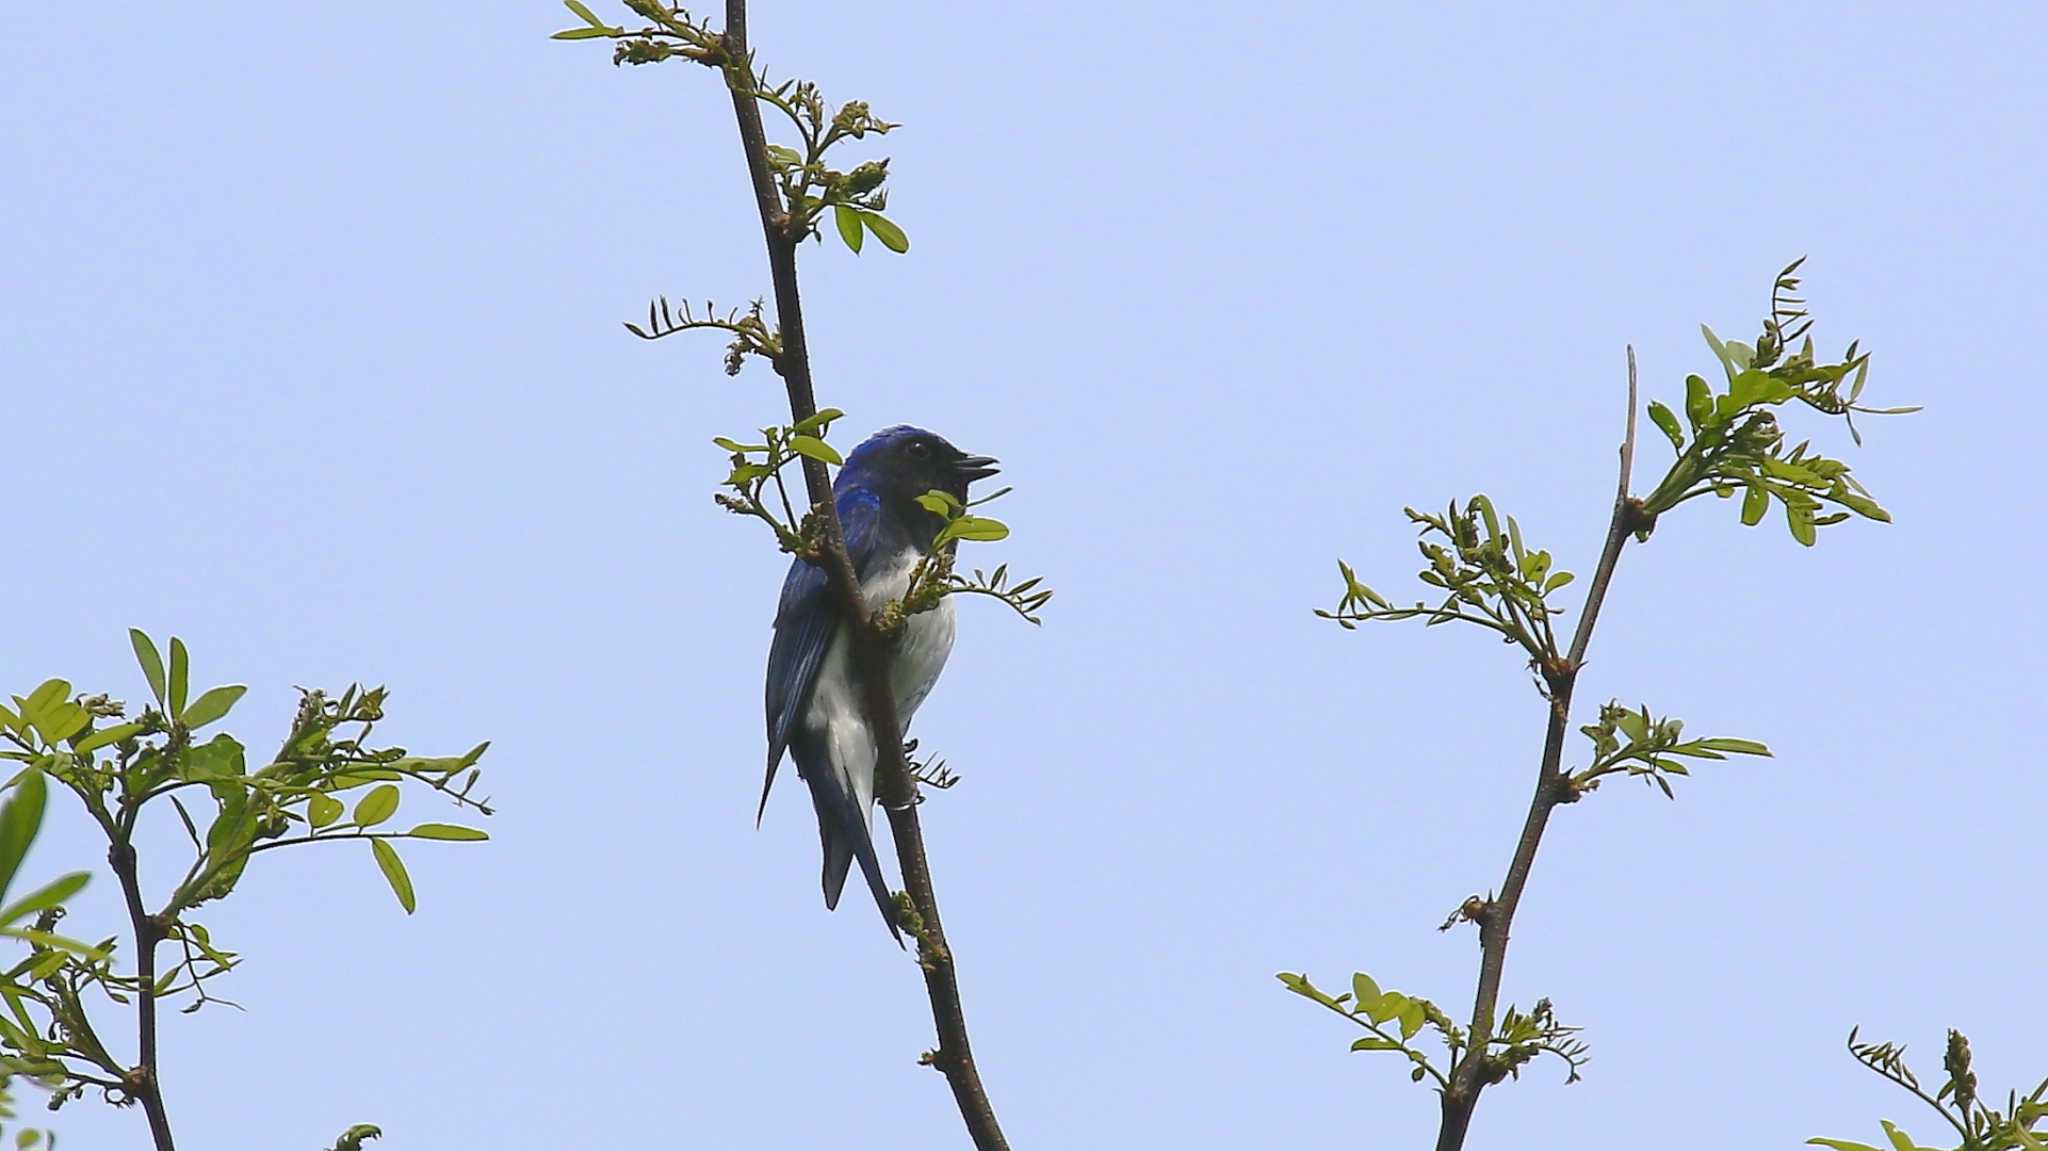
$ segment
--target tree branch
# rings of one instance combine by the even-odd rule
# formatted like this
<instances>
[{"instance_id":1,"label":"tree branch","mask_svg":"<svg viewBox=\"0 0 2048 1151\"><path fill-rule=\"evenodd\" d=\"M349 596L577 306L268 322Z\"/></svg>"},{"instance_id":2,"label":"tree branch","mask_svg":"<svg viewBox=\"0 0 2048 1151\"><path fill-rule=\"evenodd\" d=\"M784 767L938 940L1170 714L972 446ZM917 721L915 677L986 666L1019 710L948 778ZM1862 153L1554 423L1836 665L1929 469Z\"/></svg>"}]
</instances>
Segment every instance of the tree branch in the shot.
<instances>
[{"instance_id":1,"label":"tree branch","mask_svg":"<svg viewBox=\"0 0 2048 1151\"><path fill-rule=\"evenodd\" d=\"M1638 390L1633 347L1628 348L1628 407L1625 436L1621 449L1617 492L1603 549L1569 651L1562 661L1541 668L1548 690L1549 712L1538 778L1525 823L1498 895L1486 901L1474 918L1479 928L1482 958L1469 1032L1469 1047L1452 1072L1449 1086L1441 1092L1442 1117L1436 1151L1461 1151L1480 1093L1509 1072L1489 1051L1504 970L1510 928L1552 810L1569 794L1560 764L1567 735L1573 689L1620 554L1630 535L1646 527L1642 504L1628 495L1634 454Z\"/></svg>"},{"instance_id":2,"label":"tree branch","mask_svg":"<svg viewBox=\"0 0 2048 1151\"><path fill-rule=\"evenodd\" d=\"M876 633L843 537L824 463L806 456L802 462L808 496L825 530L818 560L825 569L844 616L863 693L863 707L877 746L877 795L887 812L905 889L918 916L919 956L940 1044L929 1061L946 1076L974 1144L981 1151L1007 1151L1008 1146L975 1066L960 1000L953 956L945 939L922 840L910 770L903 754L900 723L889 687L887 642ZM785 382L793 423L809 419L817 410L806 345L796 271L796 247L802 240L774 185L747 42L745 0L727 0L724 69L768 250L782 347L774 366Z\"/></svg>"},{"instance_id":3,"label":"tree branch","mask_svg":"<svg viewBox=\"0 0 2048 1151\"><path fill-rule=\"evenodd\" d=\"M109 862L122 887L136 943L136 1000L138 1023L138 1064L124 1075L123 1087L142 1104L151 1130L155 1151L174 1151L175 1145L160 1090L156 1027L157 1022L155 952L163 930L145 908L140 889L135 852L124 829L110 836Z\"/></svg>"}]
</instances>

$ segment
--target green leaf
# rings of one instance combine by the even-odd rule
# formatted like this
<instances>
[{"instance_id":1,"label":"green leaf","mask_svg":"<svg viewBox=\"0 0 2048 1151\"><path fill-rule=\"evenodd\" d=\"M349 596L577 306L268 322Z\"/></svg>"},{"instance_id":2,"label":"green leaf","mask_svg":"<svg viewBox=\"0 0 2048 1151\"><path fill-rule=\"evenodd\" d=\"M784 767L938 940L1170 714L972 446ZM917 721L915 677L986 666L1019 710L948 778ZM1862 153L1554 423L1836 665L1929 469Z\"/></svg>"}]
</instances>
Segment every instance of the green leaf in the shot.
<instances>
[{"instance_id":1,"label":"green leaf","mask_svg":"<svg viewBox=\"0 0 2048 1151\"><path fill-rule=\"evenodd\" d=\"M1649 724L1647 717L1641 712L1625 710L1619 713L1616 718L1617 724L1623 733L1627 735L1632 743L1642 743L1648 738Z\"/></svg>"},{"instance_id":2,"label":"green leaf","mask_svg":"<svg viewBox=\"0 0 2048 1151\"><path fill-rule=\"evenodd\" d=\"M314 794L309 799L306 812L309 825L316 830L334 823L343 813L343 804L330 796L322 794Z\"/></svg>"},{"instance_id":3,"label":"green leaf","mask_svg":"<svg viewBox=\"0 0 2048 1151\"><path fill-rule=\"evenodd\" d=\"M368 827L378 825L389 819L399 807L400 795L397 785L387 783L374 788L356 805L353 820L359 826Z\"/></svg>"},{"instance_id":4,"label":"green leaf","mask_svg":"<svg viewBox=\"0 0 2048 1151\"><path fill-rule=\"evenodd\" d=\"M107 951L79 941L31 928L0 927L0 936L37 944L49 949L67 952L98 962L107 961L110 957Z\"/></svg>"},{"instance_id":5,"label":"green leaf","mask_svg":"<svg viewBox=\"0 0 2048 1151\"><path fill-rule=\"evenodd\" d=\"M1844 488L1829 494L1828 498L1845 506L1865 517L1880 522L1891 523L1890 514L1874 501Z\"/></svg>"},{"instance_id":6,"label":"green leaf","mask_svg":"<svg viewBox=\"0 0 2048 1151\"><path fill-rule=\"evenodd\" d=\"M1811 547L1816 543L1816 527L1812 508L1809 504L1786 502L1785 509L1788 528L1794 539L1804 546Z\"/></svg>"},{"instance_id":7,"label":"green leaf","mask_svg":"<svg viewBox=\"0 0 2048 1151\"><path fill-rule=\"evenodd\" d=\"M1400 1050L1400 1045L1390 1040L1372 1036L1367 1036L1354 1041L1349 1049L1355 1052L1362 1051L1375 1051Z\"/></svg>"},{"instance_id":8,"label":"green leaf","mask_svg":"<svg viewBox=\"0 0 2048 1151\"><path fill-rule=\"evenodd\" d=\"M1682 451L1684 443L1683 433L1676 417L1668 407L1660 402L1652 401L1648 409L1651 420L1658 428L1664 432L1676 450Z\"/></svg>"},{"instance_id":9,"label":"green leaf","mask_svg":"<svg viewBox=\"0 0 2048 1151\"><path fill-rule=\"evenodd\" d=\"M1760 522L1767 510L1769 501L1767 488L1760 482L1748 483L1741 514L1741 522L1746 526L1754 526Z\"/></svg>"},{"instance_id":10,"label":"green leaf","mask_svg":"<svg viewBox=\"0 0 2048 1151\"><path fill-rule=\"evenodd\" d=\"M1315 987L1306 977L1296 973L1282 972L1275 975L1290 991L1329 1007L1339 1007L1335 1000Z\"/></svg>"},{"instance_id":11,"label":"green leaf","mask_svg":"<svg viewBox=\"0 0 2048 1151\"><path fill-rule=\"evenodd\" d=\"M411 838L461 842L486 840L490 837L482 830L463 826L439 823L422 823L406 834Z\"/></svg>"},{"instance_id":12,"label":"green leaf","mask_svg":"<svg viewBox=\"0 0 2048 1151\"><path fill-rule=\"evenodd\" d=\"M583 27L563 30L553 33L550 38L558 40L579 40L605 37L613 34L613 30L606 28Z\"/></svg>"},{"instance_id":13,"label":"green leaf","mask_svg":"<svg viewBox=\"0 0 2048 1151\"><path fill-rule=\"evenodd\" d=\"M791 430L798 434L822 435L824 430L833 422L844 417L845 413L838 408L828 407L818 411L793 426Z\"/></svg>"},{"instance_id":14,"label":"green leaf","mask_svg":"<svg viewBox=\"0 0 2048 1151\"><path fill-rule=\"evenodd\" d=\"M86 886L91 877L89 872L74 872L60 878L0 909L0 924L10 925L32 914L64 902Z\"/></svg>"},{"instance_id":15,"label":"green leaf","mask_svg":"<svg viewBox=\"0 0 2048 1151\"><path fill-rule=\"evenodd\" d=\"M1687 394L1685 403L1687 418L1696 432L1707 425L1713 416L1714 406L1711 390L1705 379L1697 375L1689 375L1686 380Z\"/></svg>"},{"instance_id":16,"label":"green leaf","mask_svg":"<svg viewBox=\"0 0 2048 1151\"><path fill-rule=\"evenodd\" d=\"M769 450L767 444L744 444L729 438L720 436L713 438L712 442L726 451L738 454L745 454L751 452L765 452Z\"/></svg>"},{"instance_id":17,"label":"green leaf","mask_svg":"<svg viewBox=\"0 0 2048 1151\"><path fill-rule=\"evenodd\" d=\"M1702 324L1701 331L1708 345L1722 365L1726 374L1732 379L1738 370L1729 350L1730 345L1719 339L1709 326Z\"/></svg>"},{"instance_id":18,"label":"green leaf","mask_svg":"<svg viewBox=\"0 0 2048 1151\"><path fill-rule=\"evenodd\" d=\"M180 639L174 636L170 641L170 662L168 684L168 700L169 714L174 718L181 718L186 704L189 678L188 657L185 646Z\"/></svg>"},{"instance_id":19,"label":"green leaf","mask_svg":"<svg viewBox=\"0 0 2048 1151\"><path fill-rule=\"evenodd\" d=\"M211 689L203 694L186 709L182 718L188 729L197 730L225 716L232 707L246 692L247 688L241 685L231 685Z\"/></svg>"},{"instance_id":20,"label":"green leaf","mask_svg":"<svg viewBox=\"0 0 2048 1151\"><path fill-rule=\"evenodd\" d=\"M1384 991L1374 1002L1359 1005L1360 1009L1374 1023L1381 1024L1397 1018L1409 1006L1409 997L1395 991Z\"/></svg>"},{"instance_id":21,"label":"green leaf","mask_svg":"<svg viewBox=\"0 0 2048 1151\"><path fill-rule=\"evenodd\" d=\"M1482 494L1474 496L1468 506L1475 507L1480 512L1486 527L1488 539L1493 540L1498 538L1500 534L1498 518L1490 500Z\"/></svg>"},{"instance_id":22,"label":"green leaf","mask_svg":"<svg viewBox=\"0 0 2048 1151\"><path fill-rule=\"evenodd\" d=\"M859 210L847 204L834 204L834 213L837 230L843 241L850 250L857 254L861 251L864 242L865 232Z\"/></svg>"},{"instance_id":23,"label":"green leaf","mask_svg":"<svg viewBox=\"0 0 2048 1151\"><path fill-rule=\"evenodd\" d=\"M799 454L835 466L843 464L843 460L838 451L824 441L809 435L793 435L789 442L791 448Z\"/></svg>"},{"instance_id":24,"label":"green leaf","mask_svg":"<svg viewBox=\"0 0 2048 1151\"><path fill-rule=\"evenodd\" d=\"M372 1124L356 1124L347 1129L337 1140L331 1151L363 1151L363 1144L366 1140L382 1138L381 1128Z\"/></svg>"},{"instance_id":25,"label":"green leaf","mask_svg":"<svg viewBox=\"0 0 2048 1151\"><path fill-rule=\"evenodd\" d=\"M223 732L206 743L191 746L185 754L179 777L187 781L214 782L230 782L239 780L246 772L246 759L244 746Z\"/></svg>"},{"instance_id":26,"label":"green leaf","mask_svg":"<svg viewBox=\"0 0 2048 1151\"><path fill-rule=\"evenodd\" d=\"M1357 1005L1362 1008L1366 1005L1376 1003L1382 996L1382 990L1369 975L1361 972L1353 974L1352 981L1353 996Z\"/></svg>"},{"instance_id":27,"label":"green leaf","mask_svg":"<svg viewBox=\"0 0 2048 1151\"><path fill-rule=\"evenodd\" d=\"M72 748L77 753L84 754L129 738L140 732L144 724L131 722L95 731L75 743Z\"/></svg>"},{"instance_id":28,"label":"green leaf","mask_svg":"<svg viewBox=\"0 0 2048 1151\"><path fill-rule=\"evenodd\" d=\"M1420 1001L1411 999L1403 1007L1398 1016L1402 1036L1404 1040L1413 1038L1422 1028L1426 1020L1425 1009Z\"/></svg>"},{"instance_id":29,"label":"green leaf","mask_svg":"<svg viewBox=\"0 0 2048 1151\"><path fill-rule=\"evenodd\" d=\"M1746 407L1758 403L1782 403L1793 395L1792 385L1767 373L1753 369L1741 371L1731 380L1729 398L1735 407ZM1729 347L1741 347L1732 343Z\"/></svg>"},{"instance_id":30,"label":"green leaf","mask_svg":"<svg viewBox=\"0 0 2048 1151\"><path fill-rule=\"evenodd\" d=\"M409 876L398 853L383 839L372 839L371 845L377 864L407 914L412 914L416 907L415 893Z\"/></svg>"},{"instance_id":31,"label":"green leaf","mask_svg":"<svg viewBox=\"0 0 2048 1151\"><path fill-rule=\"evenodd\" d=\"M1830 1148L1834 1151L1882 1151L1877 1147L1867 1144L1843 1140L1815 1137L1806 1141L1808 1145L1814 1145Z\"/></svg>"},{"instance_id":32,"label":"green leaf","mask_svg":"<svg viewBox=\"0 0 2048 1151\"><path fill-rule=\"evenodd\" d=\"M1881 1125L1885 1131L1895 1151L1920 1151L1909 1136L1888 1120L1881 1120Z\"/></svg>"},{"instance_id":33,"label":"green leaf","mask_svg":"<svg viewBox=\"0 0 2048 1151\"><path fill-rule=\"evenodd\" d=\"M130 628L131 647L160 709L165 706L166 681L163 662L153 642L147 634L138 629Z\"/></svg>"},{"instance_id":34,"label":"green leaf","mask_svg":"<svg viewBox=\"0 0 2048 1151\"><path fill-rule=\"evenodd\" d=\"M90 722L91 716L83 707L73 701L64 700L45 706L28 719L46 743L54 745L82 731Z\"/></svg>"},{"instance_id":35,"label":"green leaf","mask_svg":"<svg viewBox=\"0 0 2048 1151\"><path fill-rule=\"evenodd\" d=\"M71 686L68 681L58 678L53 678L42 683L25 698L17 697L17 702L21 705L23 717L28 717L31 713L38 712L69 697L71 693Z\"/></svg>"},{"instance_id":36,"label":"green leaf","mask_svg":"<svg viewBox=\"0 0 2048 1151\"><path fill-rule=\"evenodd\" d=\"M896 225L878 213L864 209L857 209L864 224L884 246L899 254L907 251L909 242L904 232Z\"/></svg>"},{"instance_id":37,"label":"green leaf","mask_svg":"<svg viewBox=\"0 0 2048 1151\"><path fill-rule=\"evenodd\" d=\"M1695 741L1696 745L1706 749L1719 752L1769 757L1773 754L1764 743L1752 740L1724 737L1702 739Z\"/></svg>"},{"instance_id":38,"label":"green leaf","mask_svg":"<svg viewBox=\"0 0 2048 1151\"><path fill-rule=\"evenodd\" d=\"M209 865L204 882L193 890L197 902L226 897L231 893L246 868L249 849L259 828L258 813L248 801L250 793L238 789L222 801L221 810L206 832L206 853Z\"/></svg>"},{"instance_id":39,"label":"green leaf","mask_svg":"<svg viewBox=\"0 0 2048 1151\"><path fill-rule=\"evenodd\" d=\"M593 13L586 5L576 0L564 0L565 7L593 27L600 28L607 27Z\"/></svg>"},{"instance_id":40,"label":"green leaf","mask_svg":"<svg viewBox=\"0 0 2048 1151\"><path fill-rule=\"evenodd\" d=\"M994 519L969 515L961 515L948 523L935 540L935 547L956 539L981 542L994 542L1005 538L1011 533L1006 524Z\"/></svg>"},{"instance_id":41,"label":"green leaf","mask_svg":"<svg viewBox=\"0 0 2048 1151\"><path fill-rule=\"evenodd\" d=\"M489 741L484 741L462 756L456 757L407 757L391 762L388 766L394 769L405 769L427 774L438 773L449 775L470 767L481 758L490 745ZM394 780L400 777L394 774L381 777Z\"/></svg>"},{"instance_id":42,"label":"green leaf","mask_svg":"<svg viewBox=\"0 0 2048 1151\"><path fill-rule=\"evenodd\" d=\"M0 808L0 897L4 895L22 860L40 828L46 802L46 785L43 772L32 768L22 774L14 788L14 792Z\"/></svg>"},{"instance_id":43,"label":"green leaf","mask_svg":"<svg viewBox=\"0 0 2048 1151\"><path fill-rule=\"evenodd\" d=\"M932 489L917 498L917 503L936 514L950 518L954 513L963 510L964 505L949 493L938 489Z\"/></svg>"},{"instance_id":44,"label":"green leaf","mask_svg":"<svg viewBox=\"0 0 2048 1151\"><path fill-rule=\"evenodd\" d=\"M404 778L400 773L386 768L361 768L354 771L336 774L329 779L328 785L331 790L344 791L382 781L394 781Z\"/></svg>"},{"instance_id":45,"label":"green leaf","mask_svg":"<svg viewBox=\"0 0 2048 1151\"><path fill-rule=\"evenodd\" d=\"M1567 571L1557 571L1549 576L1543 586L1543 591L1546 595L1571 583L1575 578L1574 573Z\"/></svg>"}]
</instances>

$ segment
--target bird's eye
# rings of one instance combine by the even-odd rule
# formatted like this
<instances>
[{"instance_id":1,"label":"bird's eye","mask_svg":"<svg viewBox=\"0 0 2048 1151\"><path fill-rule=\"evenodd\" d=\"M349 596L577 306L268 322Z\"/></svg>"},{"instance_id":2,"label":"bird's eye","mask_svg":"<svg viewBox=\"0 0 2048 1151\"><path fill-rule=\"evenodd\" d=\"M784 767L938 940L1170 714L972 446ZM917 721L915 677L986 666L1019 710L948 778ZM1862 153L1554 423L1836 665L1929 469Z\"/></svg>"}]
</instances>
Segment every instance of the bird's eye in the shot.
<instances>
[{"instance_id":1,"label":"bird's eye","mask_svg":"<svg viewBox=\"0 0 2048 1151\"><path fill-rule=\"evenodd\" d=\"M922 460L928 457L930 453L929 446L922 441L912 441L906 449L909 455L913 458Z\"/></svg>"}]
</instances>

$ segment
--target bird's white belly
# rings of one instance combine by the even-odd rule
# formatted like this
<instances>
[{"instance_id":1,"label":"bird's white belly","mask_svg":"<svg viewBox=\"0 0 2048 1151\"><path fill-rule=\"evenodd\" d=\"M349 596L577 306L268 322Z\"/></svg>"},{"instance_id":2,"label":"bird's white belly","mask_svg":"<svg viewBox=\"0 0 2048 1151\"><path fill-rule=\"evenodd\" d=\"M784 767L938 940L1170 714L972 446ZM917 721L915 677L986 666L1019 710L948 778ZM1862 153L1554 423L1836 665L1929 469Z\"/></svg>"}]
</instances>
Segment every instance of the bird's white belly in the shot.
<instances>
[{"instance_id":1,"label":"bird's white belly","mask_svg":"<svg viewBox=\"0 0 2048 1151\"><path fill-rule=\"evenodd\" d=\"M803 722L808 729L824 734L836 766L848 777L863 813L871 806L876 748L852 673L851 650L846 626L842 624L830 639ZM910 616L891 654L890 685L900 724L907 729L913 715L934 686L949 655L955 636L954 606L948 596L935 609ZM865 599L871 612L903 597L919 558L917 551L907 550L864 582Z\"/></svg>"}]
</instances>

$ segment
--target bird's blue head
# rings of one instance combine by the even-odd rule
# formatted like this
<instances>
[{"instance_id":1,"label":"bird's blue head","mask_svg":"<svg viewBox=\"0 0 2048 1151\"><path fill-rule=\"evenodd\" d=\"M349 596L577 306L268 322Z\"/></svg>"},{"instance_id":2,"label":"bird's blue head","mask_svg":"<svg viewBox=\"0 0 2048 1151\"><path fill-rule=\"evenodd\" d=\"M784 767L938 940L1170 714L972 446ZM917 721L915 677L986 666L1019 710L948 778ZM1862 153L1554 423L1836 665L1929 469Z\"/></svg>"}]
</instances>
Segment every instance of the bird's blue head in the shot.
<instances>
[{"instance_id":1,"label":"bird's blue head","mask_svg":"<svg viewBox=\"0 0 2048 1151\"><path fill-rule=\"evenodd\" d=\"M910 425L898 425L875 433L852 451L839 473L835 488L859 487L876 494L887 506L905 512L922 512L915 498L936 488L965 502L969 483L998 473L992 457L965 454L939 435Z\"/></svg>"}]
</instances>

